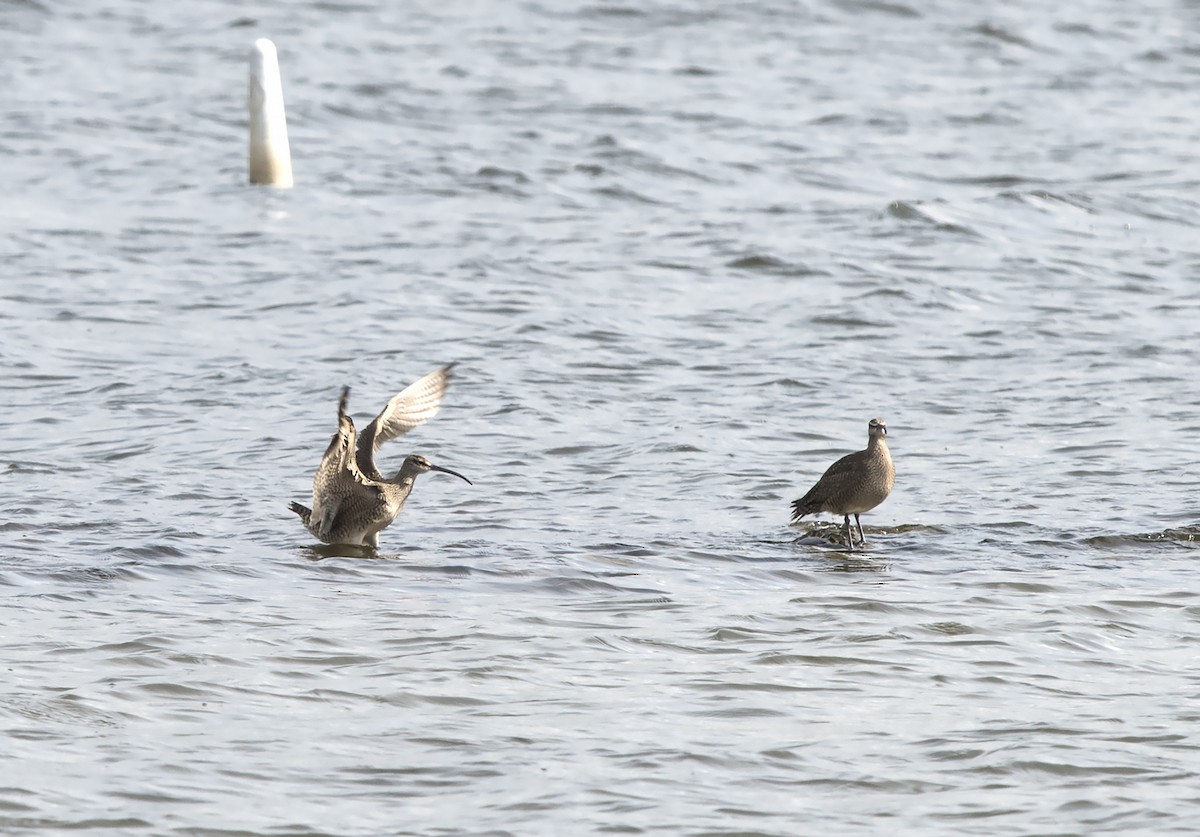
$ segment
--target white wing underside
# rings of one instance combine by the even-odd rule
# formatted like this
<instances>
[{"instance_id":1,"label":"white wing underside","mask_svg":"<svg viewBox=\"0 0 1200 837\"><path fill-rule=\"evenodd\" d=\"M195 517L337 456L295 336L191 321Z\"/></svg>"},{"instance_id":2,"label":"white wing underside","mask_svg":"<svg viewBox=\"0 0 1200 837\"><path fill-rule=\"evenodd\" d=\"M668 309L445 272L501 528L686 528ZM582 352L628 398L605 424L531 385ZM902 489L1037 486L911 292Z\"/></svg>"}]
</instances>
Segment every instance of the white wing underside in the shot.
<instances>
[{"instance_id":1,"label":"white wing underside","mask_svg":"<svg viewBox=\"0 0 1200 837\"><path fill-rule=\"evenodd\" d=\"M382 477L375 464L374 455L382 444L405 434L433 418L438 412L455 364L449 364L420 378L391 399L379 414L364 429L358 439L356 457L357 472L370 478L378 480Z\"/></svg>"}]
</instances>

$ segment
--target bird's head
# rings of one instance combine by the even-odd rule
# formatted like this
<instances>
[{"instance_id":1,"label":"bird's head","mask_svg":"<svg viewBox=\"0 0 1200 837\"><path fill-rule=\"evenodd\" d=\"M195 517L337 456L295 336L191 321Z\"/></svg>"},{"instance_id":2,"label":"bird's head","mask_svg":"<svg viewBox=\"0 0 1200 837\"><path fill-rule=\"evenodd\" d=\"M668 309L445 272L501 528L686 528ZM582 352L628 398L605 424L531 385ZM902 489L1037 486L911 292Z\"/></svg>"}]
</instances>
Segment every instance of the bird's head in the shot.
<instances>
[{"instance_id":1,"label":"bird's head","mask_svg":"<svg viewBox=\"0 0 1200 837\"><path fill-rule=\"evenodd\" d=\"M473 485L470 480L461 474L449 469L434 464L424 457L417 454L410 454L404 461L397 476L397 481L408 475L413 477L431 471L446 473L457 477Z\"/></svg>"}]
</instances>

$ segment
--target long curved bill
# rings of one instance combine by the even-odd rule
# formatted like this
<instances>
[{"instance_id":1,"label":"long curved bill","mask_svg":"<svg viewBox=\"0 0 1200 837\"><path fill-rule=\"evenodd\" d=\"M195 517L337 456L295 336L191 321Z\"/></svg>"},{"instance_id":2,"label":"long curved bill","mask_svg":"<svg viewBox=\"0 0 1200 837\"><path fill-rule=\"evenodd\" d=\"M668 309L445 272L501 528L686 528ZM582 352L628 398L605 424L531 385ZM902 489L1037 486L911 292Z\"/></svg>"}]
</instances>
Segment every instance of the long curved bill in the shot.
<instances>
[{"instance_id":1,"label":"long curved bill","mask_svg":"<svg viewBox=\"0 0 1200 837\"><path fill-rule=\"evenodd\" d=\"M473 485L472 481L456 471L430 463L430 469L436 471L446 473L457 477L465 481L469 484Z\"/></svg>"}]
</instances>

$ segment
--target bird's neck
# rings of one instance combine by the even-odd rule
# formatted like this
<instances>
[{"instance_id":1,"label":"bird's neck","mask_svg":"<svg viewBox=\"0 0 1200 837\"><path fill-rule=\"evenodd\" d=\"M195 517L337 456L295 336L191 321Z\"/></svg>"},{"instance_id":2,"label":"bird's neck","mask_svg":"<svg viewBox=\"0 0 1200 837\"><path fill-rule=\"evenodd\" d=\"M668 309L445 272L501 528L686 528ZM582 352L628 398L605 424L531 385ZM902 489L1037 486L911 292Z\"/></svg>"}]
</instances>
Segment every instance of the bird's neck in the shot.
<instances>
[{"instance_id":1,"label":"bird's neck","mask_svg":"<svg viewBox=\"0 0 1200 837\"><path fill-rule=\"evenodd\" d=\"M417 477L421 472L418 466L405 462L390 481L394 484L403 484L411 487Z\"/></svg>"}]
</instances>

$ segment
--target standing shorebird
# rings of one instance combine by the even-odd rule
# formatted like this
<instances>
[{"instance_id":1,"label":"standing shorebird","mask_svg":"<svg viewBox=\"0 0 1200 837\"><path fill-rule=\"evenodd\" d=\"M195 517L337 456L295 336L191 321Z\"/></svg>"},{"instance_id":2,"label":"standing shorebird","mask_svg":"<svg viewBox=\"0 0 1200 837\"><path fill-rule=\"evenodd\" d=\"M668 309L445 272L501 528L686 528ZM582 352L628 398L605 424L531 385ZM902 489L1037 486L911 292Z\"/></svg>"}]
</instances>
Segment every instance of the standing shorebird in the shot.
<instances>
[{"instance_id":1,"label":"standing shorebird","mask_svg":"<svg viewBox=\"0 0 1200 837\"><path fill-rule=\"evenodd\" d=\"M886 441L887 430L883 418L874 418L868 424L868 448L844 456L829 467L815 485L801 498L792 503L792 522L798 521L806 515L825 512L844 516L844 529L848 549L854 551L854 543L850 526L850 515L854 516L858 530L860 544L866 544L859 515L875 508L887 498L895 483L895 470Z\"/></svg>"},{"instance_id":2,"label":"standing shorebird","mask_svg":"<svg viewBox=\"0 0 1200 837\"><path fill-rule=\"evenodd\" d=\"M344 388L338 405L338 429L332 438L314 478L311 509L294 502L288 507L298 515L309 532L325 543L359 545L377 548L379 532L391 524L401 511L419 474L436 471L450 474L471 483L466 477L452 470L432 464L422 456L413 454L406 458L394 478L388 479L376 467L373 454L385 442L403 435L432 418L437 413L455 364L450 364L424 376L393 397L357 438L353 421L346 413L350 388Z\"/></svg>"}]
</instances>

